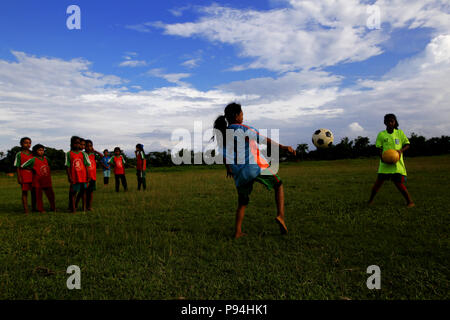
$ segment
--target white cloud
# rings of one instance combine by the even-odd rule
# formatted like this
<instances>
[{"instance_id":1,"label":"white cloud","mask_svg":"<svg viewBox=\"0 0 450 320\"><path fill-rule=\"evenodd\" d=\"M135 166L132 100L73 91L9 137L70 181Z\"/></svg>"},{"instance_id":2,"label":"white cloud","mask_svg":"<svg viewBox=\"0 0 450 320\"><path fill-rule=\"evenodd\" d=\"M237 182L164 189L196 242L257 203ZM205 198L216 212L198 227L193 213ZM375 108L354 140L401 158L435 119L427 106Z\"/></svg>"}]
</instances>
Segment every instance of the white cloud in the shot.
<instances>
[{"instance_id":1,"label":"white cloud","mask_svg":"<svg viewBox=\"0 0 450 320\"><path fill-rule=\"evenodd\" d=\"M351 123L348 127L352 133L359 134L363 133L364 132L364 128L357 122L352 122L354 123Z\"/></svg>"},{"instance_id":2,"label":"white cloud","mask_svg":"<svg viewBox=\"0 0 450 320\"><path fill-rule=\"evenodd\" d=\"M137 140L147 145L162 145L169 149L173 144L170 140L172 130L176 128L190 128L195 120L202 120L209 125L226 104L237 96L219 90L201 91L187 87L167 87L146 91L130 92L124 85L126 81L117 77L91 72L91 63L82 59L75 59L67 61L55 58L35 57L22 52L13 52L17 61L11 62L0 59L0 122L3 130L0 139L0 150L6 150L17 144L21 136L31 136L33 142L67 150L70 136L79 135L93 140L96 148L110 148L117 145L126 150L133 150ZM153 136L156 129L159 133Z\"/></svg>"},{"instance_id":3,"label":"white cloud","mask_svg":"<svg viewBox=\"0 0 450 320\"><path fill-rule=\"evenodd\" d=\"M201 60L200 58L194 58L192 59L186 60L186 61L181 64L181 65L186 67L189 68L196 68L199 64Z\"/></svg>"},{"instance_id":4,"label":"white cloud","mask_svg":"<svg viewBox=\"0 0 450 320\"><path fill-rule=\"evenodd\" d=\"M147 65L146 61L142 60L127 60L120 63L119 66L124 67L136 67L145 66Z\"/></svg>"},{"instance_id":5,"label":"white cloud","mask_svg":"<svg viewBox=\"0 0 450 320\"><path fill-rule=\"evenodd\" d=\"M169 24L158 23L153 25L164 28L165 34L187 37L200 36L214 42L220 42L240 46L240 55L256 59L247 66L251 68L265 68L276 71L286 71L332 65L339 62L360 61L381 53L381 49L377 45L384 39L381 33L377 31L369 31L366 27L366 6L355 0L326 2L322 1L291 2L291 7L282 9L276 9L268 11L242 10L214 5L202 9L203 16L196 22Z\"/></svg>"},{"instance_id":6,"label":"white cloud","mask_svg":"<svg viewBox=\"0 0 450 320\"><path fill-rule=\"evenodd\" d=\"M347 117L363 125L366 131L374 135L383 128L383 116L387 113L393 113L397 115L401 127L408 134L414 132L428 136L448 135L450 131L450 110L448 102L450 101L450 44L450 35L440 35L432 39L423 52L414 57L402 61L383 77L379 80L360 80L360 86L341 95L332 104L346 106Z\"/></svg>"},{"instance_id":7,"label":"white cloud","mask_svg":"<svg viewBox=\"0 0 450 320\"><path fill-rule=\"evenodd\" d=\"M360 0L289 0L277 2L277 9L260 11L247 9L236 9L215 4L208 7L197 7L200 18L193 22L166 24L162 22L148 22L140 25L147 33L152 28L162 28L166 34L184 37L202 37L212 42L224 43L238 46L241 57L248 57L254 59L250 63L229 68L228 70L239 71L249 68L262 68L280 72L294 71L335 65L339 63L362 61L382 53L382 45L389 37L389 28L418 28L429 27L438 32L450 32L450 5L438 0L380 0L373 3ZM367 10L371 3L380 9L382 30L370 30L367 25L370 15ZM286 6L281 9L278 5L284 2Z\"/></svg>"},{"instance_id":8,"label":"white cloud","mask_svg":"<svg viewBox=\"0 0 450 320\"><path fill-rule=\"evenodd\" d=\"M184 78L188 78L192 75L188 73L164 73L164 70L159 68L154 68L156 69L152 69L147 72L148 74L157 77L162 78L171 83L178 84L176 85L183 86L189 86L189 84L180 80Z\"/></svg>"}]
</instances>

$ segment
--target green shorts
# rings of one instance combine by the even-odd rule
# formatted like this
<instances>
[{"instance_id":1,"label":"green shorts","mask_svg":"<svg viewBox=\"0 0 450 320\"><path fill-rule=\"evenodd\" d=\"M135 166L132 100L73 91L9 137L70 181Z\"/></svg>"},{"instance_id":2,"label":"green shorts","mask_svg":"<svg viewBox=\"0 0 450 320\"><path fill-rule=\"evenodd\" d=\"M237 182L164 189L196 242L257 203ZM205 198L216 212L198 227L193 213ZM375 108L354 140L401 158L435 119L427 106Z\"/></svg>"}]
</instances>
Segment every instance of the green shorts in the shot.
<instances>
[{"instance_id":1,"label":"green shorts","mask_svg":"<svg viewBox=\"0 0 450 320\"><path fill-rule=\"evenodd\" d=\"M249 197L252 191L254 182L258 182L262 184L269 190L274 189L278 187L282 184L282 179L276 174L272 174L266 175L260 174L253 180L245 185L237 187L238 195L238 205L248 205L249 201Z\"/></svg>"},{"instance_id":2,"label":"green shorts","mask_svg":"<svg viewBox=\"0 0 450 320\"><path fill-rule=\"evenodd\" d=\"M79 192L85 189L86 189L87 185L87 183L76 183L71 185L71 190L74 192Z\"/></svg>"},{"instance_id":3,"label":"green shorts","mask_svg":"<svg viewBox=\"0 0 450 320\"><path fill-rule=\"evenodd\" d=\"M95 180L91 180L88 185L87 187L87 191L90 192L92 192L96 190L96 182Z\"/></svg>"}]
</instances>

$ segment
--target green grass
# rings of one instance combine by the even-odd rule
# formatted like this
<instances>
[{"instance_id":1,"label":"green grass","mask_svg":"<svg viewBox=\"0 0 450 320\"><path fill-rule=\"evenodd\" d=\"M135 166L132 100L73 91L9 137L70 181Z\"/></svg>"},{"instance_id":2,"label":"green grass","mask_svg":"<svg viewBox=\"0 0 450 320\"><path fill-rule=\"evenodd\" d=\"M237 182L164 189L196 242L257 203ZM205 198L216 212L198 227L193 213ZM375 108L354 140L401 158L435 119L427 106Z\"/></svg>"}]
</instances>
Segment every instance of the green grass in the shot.
<instances>
[{"instance_id":1,"label":"green grass","mask_svg":"<svg viewBox=\"0 0 450 320\"><path fill-rule=\"evenodd\" d=\"M98 189L95 193L93 213L67 214L68 186L64 173L52 175L59 213L23 215L20 199L20 191L15 178L0 176L0 299L318 299L450 299L449 264L449 218L450 156L406 158L408 174L407 186L417 206L408 210L400 194L391 183L386 183L380 191L372 208L365 205L376 177L377 159L369 159L292 163L282 165L279 174L284 181L286 204L286 220L290 234L282 237L274 220L276 208L273 194L257 184L254 188L242 228L249 236L236 240L232 240L237 196L232 179L227 180L224 168L194 168L150 169L147 176L148 191L136 192L136 177L133 170L126 171L130 192L115 193L113 184L108 188L103 187L101 171L98 175ZM369 290L366 286L368 265L378 265L381 269L381 290ZM78 265L81 269L81 290L67 290L68 265Z\"/></svg>"}]
</instances>

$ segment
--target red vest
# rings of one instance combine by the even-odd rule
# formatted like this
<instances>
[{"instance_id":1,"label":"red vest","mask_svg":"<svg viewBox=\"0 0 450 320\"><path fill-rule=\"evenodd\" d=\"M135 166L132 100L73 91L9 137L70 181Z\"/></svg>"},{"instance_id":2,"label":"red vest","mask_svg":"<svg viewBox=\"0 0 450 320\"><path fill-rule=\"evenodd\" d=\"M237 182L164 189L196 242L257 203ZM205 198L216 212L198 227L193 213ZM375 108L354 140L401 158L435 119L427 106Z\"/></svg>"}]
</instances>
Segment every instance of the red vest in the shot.
<instances>
[{"instance_id":1,"label":"red vest","mask_svg":"<svg viewBox=\"0 0 450 320\"><path fill-rule=\"evenodd\" d=\"M70 158L69 160L70 162L70 174L72 181L73 184L80 183L85 183L87 182L87 178L86 167L84 161L84 156L82 151L81 150L78 154L72 151L71 150L69 154Z\"/></svg>"},{"instance_id":2,"label":"red vest","mask_svg":"<svg viewBox=\"0 0 450 320\"><path fill-rule=\"evenodd\" d=\"M91 164L90 168L89 166L88 168L89 178L90 176L91 180L96 181L96 162L95 155L96 154L93 153L89 154L89 157Z\"/></svg>"},{"instance_id":3,"label":"red vest","mask_svg":"<svg viewBox=\"0 0 450 320\"><path fill-rule=\"evenodd\" d=\"M47 159L46 160L45 156L43 160L35 156L33 168L34 172L33 181L33 187L40 188L44 188L51 187L52 185L50 170Z\"/></svg>"},{"instance_id":4,"label":"red vest","mask_svg":"<svg viewBox=\"0 0 450 320\"><path fill-rule=\"evenodd\" d=\"M32 183L33 181L33 171L29 169L24 169L20 168L19 170L22 180L23 183ZM22 165L27 161L33 158L34 156L30 153L31 154L27 154L22 151L20 153L20 161L21 161L20 165Z\"/></svg>"},{"instance_id":5,"label":"red vest","mask_svg":"<svg viewBox=\"0 0 450 320\"><path fill-rule=\"evenodd\" d=\"M114 165L114 174L116 175L125 174L124 166L122 158L122 156L115 156L113 157Z\"/></svg>"},{"instance_id":6,"label":"red vest","mask_svg":"<svg viewBox=\"0 0 450 320\"><path fill-rule=\"evenodd\" d=\"M136 169L141 171L145 171L146 169L146 159L141 157L142 152L138 152L137 155L136 159L137 159L136 165Z\"/></svg>"}]
</instances>

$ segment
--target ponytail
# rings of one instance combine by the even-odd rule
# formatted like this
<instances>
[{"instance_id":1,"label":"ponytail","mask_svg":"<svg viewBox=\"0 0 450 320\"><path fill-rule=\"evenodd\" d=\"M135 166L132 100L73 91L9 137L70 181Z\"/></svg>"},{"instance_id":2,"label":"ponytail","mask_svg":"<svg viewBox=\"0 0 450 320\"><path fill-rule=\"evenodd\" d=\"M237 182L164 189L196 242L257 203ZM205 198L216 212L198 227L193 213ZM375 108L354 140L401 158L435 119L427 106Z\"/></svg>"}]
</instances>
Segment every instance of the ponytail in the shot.
<instances>
[{"instance_id":1,"label":"ponytail","mask_svg":"<svg viewBox=\"0 0 450 320\"><path fill-rule=\"evenodd\" d=\"M227 127L235 121L237 116L242 112L241 104L235 103L234 102L227 105L224 111L224 115L219 116L219 117L215 120L213 128L219 131L222 135L223 146L226 146L226 131ZM210 139L213 140L216 136L216 141L218 140L215 131L214 134L212 138Z\"/></svg>"},{"instance_id":2,"label":"ponytail","mask_svg":"<svg viewBox=\"0 0 450 320\"><path fill-rule=\"evenodd\" d=\"M213 142L215 138L216 141L220 140L217 138L217 133L220 132L222 136L223 145L226 145L225 141L226 137L226 130L228 126L228 123L225 117L226 116L221 115L214 121L213 130L214 128L214 133L212 138ZM220 143L220 142L221 141L217 142Z\"/></svg>"}]
</instances>

